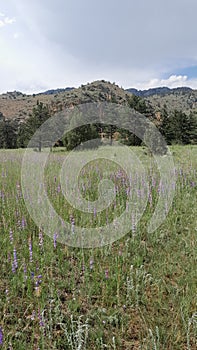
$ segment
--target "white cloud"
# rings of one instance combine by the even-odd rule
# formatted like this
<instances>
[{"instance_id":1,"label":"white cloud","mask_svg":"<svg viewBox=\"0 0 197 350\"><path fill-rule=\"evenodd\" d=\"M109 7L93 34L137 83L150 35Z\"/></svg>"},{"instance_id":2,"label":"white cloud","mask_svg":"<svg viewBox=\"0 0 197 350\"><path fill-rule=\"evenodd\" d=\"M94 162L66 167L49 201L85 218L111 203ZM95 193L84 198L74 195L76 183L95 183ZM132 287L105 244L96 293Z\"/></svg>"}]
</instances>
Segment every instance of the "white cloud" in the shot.
<instances>
[{"instance_id":1,"label":"white cloud","mask_svg":"<svg viewBox=\"0 0 197 350\"><path fill-rule=\"evenodd\" d=\"M192 79L188 79L187 75L172 75L168 77L170 78L164 79L159 79L157 78L151 79L145 82L138 83L135 87L142 90L151 88L160 87L167 87L171 88L182 87L186 87L184 86L190 87L194 89L197 89L197 79L193 78Z\"/></svg>"},{"instance_id":2,"label":"white cloud","mask_svg":"<svg viewBox=\"0 0 197 350\"><path fill-rule=\"evenodd\" d=\"M13 18L5 17L5 15L1 13L0 16L3 17L0 21L0 28L5 26L7 25L14 24L12 23L16 22L16 20L13 16Z\"/></svg>"}]
</instances>

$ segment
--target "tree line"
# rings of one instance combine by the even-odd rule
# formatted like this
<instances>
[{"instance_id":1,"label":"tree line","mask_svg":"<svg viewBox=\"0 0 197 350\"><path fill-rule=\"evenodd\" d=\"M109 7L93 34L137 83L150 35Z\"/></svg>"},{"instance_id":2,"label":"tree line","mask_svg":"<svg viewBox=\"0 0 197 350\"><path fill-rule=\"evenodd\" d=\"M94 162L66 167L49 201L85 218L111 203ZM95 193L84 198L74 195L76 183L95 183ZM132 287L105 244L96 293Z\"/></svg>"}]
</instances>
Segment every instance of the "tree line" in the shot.
<instances>
[{"instance_id":1,"label":"tree line","mask_svg":"<svg viewBox=\"0 0 197 350\"><path fill-rule=\"evenodd\" d=\"M167 144L179 144L183 145L192 144L197 144L197 113L191 113L187 114L177 109L168 114L166 106L161 110L159 121L154 116L154 112L146 105L145 100L140 97L133 95L128 100L128 106L149 118L155 123L158 129L163 136ZM37 101L37 105L33 108L32 113L26 121L7 120L0 114L0 148L6 148L10 149L21 148L25 148L37 129L49 118L52 116L48 106L43 104L42 102ZM120 129L114 125L87 124L68 132L61 140L57 140L56 146L63 146L67 150L71 150L89 140L97 139L95 146L99 146L103 134L111 145L114 138L129 146L135 146L142 145L142 140L132 133L124 129ZM36 148L41 152L42 144L42 139L38 138ZM152 144L159 150L162 145L156 144L153 136L150 137L153 137ZM148 138L150 133L147 131L146 137Z\"/></svg>"}]
</instances>

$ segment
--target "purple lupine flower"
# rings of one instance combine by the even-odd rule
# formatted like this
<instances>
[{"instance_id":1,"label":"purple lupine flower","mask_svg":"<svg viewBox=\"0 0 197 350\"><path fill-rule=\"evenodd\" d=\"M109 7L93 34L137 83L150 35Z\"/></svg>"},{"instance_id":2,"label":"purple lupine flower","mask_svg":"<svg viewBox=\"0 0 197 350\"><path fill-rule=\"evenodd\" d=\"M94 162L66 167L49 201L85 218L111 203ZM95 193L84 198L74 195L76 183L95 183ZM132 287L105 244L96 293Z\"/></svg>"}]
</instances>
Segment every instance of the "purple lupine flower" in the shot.
<instances>
[{"instance_id":1,"label":"purple lupine flower","mask_svg":"<svg viewBox=\"0 0 197 350\"><path fill-rule=\"evenodd\" d=\"M0 199L1 197L3 201L5 196L5 195L3 191L0 191Z\"/></svg>"},{"instance_id":2,"label":"purple lupine flower","mask_svg":"<svg viewBox=\"0 0 197 350\"><path fill-rule=\"evenodd\" d=\"M13 244L13 233L11 229L10 228L9 235L10 239L10 243Z\"/></svg>"},{"instance_id":3,"label":"purple lupine flower","mask_svg":"<svg viewBox=\"0 0 197 350\"><path fill-rule=\"evenodd\" d=\"M0 328L0 345L3 345L3 331L1 327Z\"/></svg>"},{"instance_id":4,"label":"purple lupine flower","mask_svg":"<svg viewBox=\"0 0 197 350\"><path fill-rule=\"evenodd\" d=\"M135 216L132 212L132 221L131 225L132 227L131 228L133 233L135 234L136 232L136 221Z\"/></svg>"},{"instance_id":5,"label":"purple lupine flower","mask_svg":"<svg viewBox=\"0 0 197 350\"><path fill-rule=\"evenodd\" d=\"M148 198L150 206L151 208L152 206L152 194L150 190Z\"/></svg>"},{"instance_id":6,"label":"purple lupine flower","mask_svg":"<svg viewBox=\"0 0 197 350\"><path fill-rule=\"evenodd\" d=\"M41 285L42 279L42 275L38 275L35 282L35 290L38 290L40 283Z\"/></svg>"},{"instance_id":7,"label":"purple lupine flower","mask_svg":"<svg viewBox=\"0 0 197 350\"><path fill-rule=\"evenodd\" d=\"M9 251L8 253L8 262L12 261L11 260L11 255Z\"/></svg>"},{"instance_id":8,"label":"purple lupine flower","mask_svg":"<svg viewBox=\"0 0 197 350\"><path fill-rule=\"evenodd\" d=\"M12 272L15 273L16 271L15 265L13 261L12 266Z\"/></svg>"},{"instance_id":9,"label":"purple lupine flower","mask_svg":"<svg viewBox=\"0 0 197 350\"><path fill-rule=\"evenodd\" d=\"M27 280L27 267L25 263L24 264L23 270L24 274L24 280Z\"/></svg>"},{"instance_id":10,"label":"purple lupine flower","mask_svg":"<svg viewBox=\"0 0 197 350\"><path fill-rule=\"evenodd\" d=\"M29 260L31 264L33 261L33 257L32 242L30 237L29 242Z\"/></svg>"},{"instance_id":11,"label":"purple lupine flower","mask_svg":"<svg viewBox=\"0 0 197 350\"><path fill-rule=\"evenodd\" d=\"M105 278L108 279L109 277L109 270L107 268L105 271Z\"/></svg>"},{"instance_id":12,"label":"purple lupine flower","mask_svg":"<svg viewBox=\"0 0 197 350\"><path fill-rule=\"evenodd\" d=\"M40 327L44 327L44 322L42 314L41 315L39 308L38 311L38 315L39 323Z\"/></svg>"},{"instance_id":13,"label":"purple lupine flower","mask_svg":"<svg viewBox=\"0 0 197 350\"><path fill-rule=\"evenodd\" d=\"M93 259L90 259L90 270L92 270L93 269L94 261Z\"/></svg>"},{"instance_id":14,"label":"purple lupine flower","mask_svg":"<svg viewBox=\"0 0 197 350\"><path fill-rule=\"evenodd\" d=\"M15 271L18 267L17 256L16 248L14 246L13 253L13 259L14 257L13 265L15 269Z\"/></svg>"},{"instance_id":15,"label":"purple lupine flower","mask_svg":"<svg viewBox=\"0 0 197 350\"><path fill-rule=\"evenodd\" d=\"M34 309L31 316L31 320L34 320L36 315L36 313Z\"/></svg>"},{"instance_id":16,"label":"purple lupine flower","mask_svg":"<svg viewBox=\"0 0 197 350\"><path fill-rule=\"evenodd\" d=\"M21 228L24 229L26 225L26 222L24 217L22 217L21 224Z\"/></svg>"},{"instance_id":17,"label":"purple lupine flower","mask_svg":"<svg viewBox=\"0 0 197 350\"><path fill-rule=\"evenodd\" d=\"M56 233L54 233L53 239L53 243L55 250L57 246L57 240L58 234Z\"/></svg>"},{"instance_id":18,"label":"purple lupine flower","mask_svg":"<svg viewBox=\"0 0 197 350\"><path fill-rule=\"evenodd\" d=\"M190 185L192 186L190 187L195 187L196 183L193 181L191 181Z\"/></svg>"},{"instance_id":19,"label":"purple lupine flower","mask_svg":"<svg viewBox=\"0 0 197 350\"><path fill-rule=\"evenodd\" d=\"M43 234L41 230L39 233L39 245L42 249L43 245Z\"/></svg>"}]
</instances>

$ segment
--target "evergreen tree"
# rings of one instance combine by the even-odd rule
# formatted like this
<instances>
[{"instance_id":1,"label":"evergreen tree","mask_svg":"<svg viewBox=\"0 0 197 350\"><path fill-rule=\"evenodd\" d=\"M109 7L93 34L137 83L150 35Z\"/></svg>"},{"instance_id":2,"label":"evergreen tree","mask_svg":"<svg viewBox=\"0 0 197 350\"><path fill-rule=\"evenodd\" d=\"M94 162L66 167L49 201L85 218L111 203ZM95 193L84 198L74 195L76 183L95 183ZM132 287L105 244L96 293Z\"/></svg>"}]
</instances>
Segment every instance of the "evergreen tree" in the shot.
<instances>
[{"instance_id":1,"label":"evergreen tree","mask_svg":"<svg viewBox=\"0 0 197 350\"><path fill-rule=\"evenodd\" d=\"M18 126L16 121L6 120L1 120L0 123L0 148L4 148L13 149L17 147L17 132Z\"/></svg>"},{"instance_id":2,"label":"evergreen tree","mask_svg":"<svg viewBox=\"0 0 197 350\"><path fill-rule=\"evenodd\" d=\"M47 119L50 118L50 115L48 107L42 104L44 103L37 101L37 106L33 108L32 115L28 118L26 122L22 123L19 129L19 131L17 141L18 147L26 147L34 134ZM36 138L34 147L38 147L38 150L41 151L43 143L46 147L47 145L47 133L46 131L46 135L44 135L38 132L37 139Z\"/></svg>"}]
</instances>

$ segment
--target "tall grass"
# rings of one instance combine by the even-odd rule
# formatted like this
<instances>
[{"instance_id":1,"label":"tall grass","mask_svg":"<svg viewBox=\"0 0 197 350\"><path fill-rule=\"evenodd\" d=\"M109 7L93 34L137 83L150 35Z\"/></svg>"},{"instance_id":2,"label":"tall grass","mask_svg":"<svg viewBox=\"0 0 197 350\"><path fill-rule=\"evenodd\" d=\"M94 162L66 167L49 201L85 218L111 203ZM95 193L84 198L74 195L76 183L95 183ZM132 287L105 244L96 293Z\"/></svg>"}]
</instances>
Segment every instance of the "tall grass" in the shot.
<instances>
[{"instance_id":1,"label":"tall grass","mask_svg":"<svg viewBox=\"0 0 197 350\"><path fill-rule=\"evenodd\" d=\"M149 174L151 193L144 215L137 226L131 228L127 235L114 243L101 248L89 249L74 248L60 244L54 232L53 239L44 234L41 227L37 227L27 211L22 193L20 172L23 151L0 151L0 240L1 244L0 257L1 264L0 275L0 348L18 350L75 349L142 349L177 350L181 349L194 350L197 344L197 333L196 312L197 308L196 289L196 249L197 223L196 219L197 207L196 195L197 191L197 147L173 147L172 149L176 168L177 181L174 201L166 220L153 234L147 234L147 225L154 211L158 195L158 186L159 174L152 158L145 153L143 148L134 149ZM52 154L45 170L47 191L51 202L57 211L64 219L76 225L96 227L110 222L124 210L126 205L126 189L128 185L125 173L112 164L107 166L106 160L93 162L84 167L79 184L85 199L95 200L98 195L97 188L107 169L117 189L116 200L109 208L101 213L85 214L73 208L66 200L61 191L60 172L64 156L62 152Z\"/></svg>"}]
</instances>

